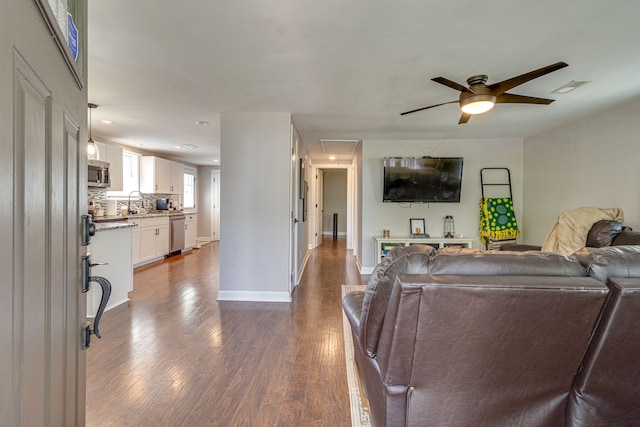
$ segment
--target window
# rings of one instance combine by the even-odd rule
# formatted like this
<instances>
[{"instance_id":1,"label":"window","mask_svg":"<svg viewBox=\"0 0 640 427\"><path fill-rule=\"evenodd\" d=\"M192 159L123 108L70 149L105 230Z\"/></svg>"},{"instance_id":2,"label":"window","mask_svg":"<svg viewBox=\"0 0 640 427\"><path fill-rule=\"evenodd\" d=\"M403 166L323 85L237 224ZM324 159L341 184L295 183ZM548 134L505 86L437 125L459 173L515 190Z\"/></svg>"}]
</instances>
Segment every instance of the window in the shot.
<instances>
[{"instance_id":1,"label":"window","mask_svg":"<svg viewBox=\"0 0 640 427\"><path fill-rule=\"evenodd\" d=\"M196 173L194 169L189 168L185 168L184 173L183 204L183 209L191 209L195 208L195 189Z\"/></svg>"},{"instance_id":2,"label":"window","mask_svg":"<svg viewBox=\"0 0 640 427\"><path fill-rule=\"evenodd\" d=\"M140 191L140 155L136 153L125 151L123 151L123 191L107 191L107 198L114 198L118 199L127 198L132 191Z\"/></svg>"}]
</instances>

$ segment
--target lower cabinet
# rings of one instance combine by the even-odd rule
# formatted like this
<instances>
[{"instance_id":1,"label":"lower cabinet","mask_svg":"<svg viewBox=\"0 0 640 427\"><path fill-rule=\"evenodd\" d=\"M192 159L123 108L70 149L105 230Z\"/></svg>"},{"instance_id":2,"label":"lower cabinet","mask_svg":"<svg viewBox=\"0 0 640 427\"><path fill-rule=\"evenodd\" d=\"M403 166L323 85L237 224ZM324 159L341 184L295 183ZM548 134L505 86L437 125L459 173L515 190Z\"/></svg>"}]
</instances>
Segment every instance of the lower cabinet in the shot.
<instances>
[{"instance_id":1,"label":"lower cabinet","mask_svg":"<svg viewBox=\"0 0 640 427\"><path fill-rule=\"evenodd\" d=\"M170 229L168 216L160 218L143 218L129 221L138 223L137 230L134 232L132 245L133 251L133 262L134 266L146 263L164 257L169 251L169 235Z\"/></svg>"},{"instance_id":2,"label":"lower cabinet","mask_svg":"<svg viewBox=\"0 0 640 427\"><path fill-rule=\"evenodd\" d=\"M191 249L196 246L197 234L197 214L185 214L185 249Z\"/></svg>"},{"instance_id":3,"label":"lower cabinet","mask_svg":"<svg viewBox=\"0 0 640 427\"><path fill-rule=\"evenodd\" d=\"M141 262L141 241L139 223L141 221L134 221L139 225L133 228L132 235L132 264L135 266Z\"/></svg>"}]
</instances>

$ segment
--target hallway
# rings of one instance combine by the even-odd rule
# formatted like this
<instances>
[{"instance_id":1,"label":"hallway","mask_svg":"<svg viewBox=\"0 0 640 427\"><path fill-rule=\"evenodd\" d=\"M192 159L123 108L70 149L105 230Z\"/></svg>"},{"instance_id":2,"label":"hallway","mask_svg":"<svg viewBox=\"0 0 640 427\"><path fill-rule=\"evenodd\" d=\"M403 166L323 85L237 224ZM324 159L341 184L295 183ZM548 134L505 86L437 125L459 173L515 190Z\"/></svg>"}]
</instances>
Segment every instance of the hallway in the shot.
<instances>
[{"instance_id":1,"label":"hallway","mask_svg":"<svg viewBox=\"0 0 640 427\"><path fill-rule=\"evenodd\" d=\"M345 238L334 240L326 239L322 245L312 251L300 284L293 293L291 303L218 302L216 298L219 284L219 243L215 242L189 253L135 270L131 301L105 313L100 325L102 339L93 339L87 354L87 426L94 426L350 426L350 417L342 333L341 284L359 284L361 280L351 252L345 249Z\"/></svg>"}]
</instances>

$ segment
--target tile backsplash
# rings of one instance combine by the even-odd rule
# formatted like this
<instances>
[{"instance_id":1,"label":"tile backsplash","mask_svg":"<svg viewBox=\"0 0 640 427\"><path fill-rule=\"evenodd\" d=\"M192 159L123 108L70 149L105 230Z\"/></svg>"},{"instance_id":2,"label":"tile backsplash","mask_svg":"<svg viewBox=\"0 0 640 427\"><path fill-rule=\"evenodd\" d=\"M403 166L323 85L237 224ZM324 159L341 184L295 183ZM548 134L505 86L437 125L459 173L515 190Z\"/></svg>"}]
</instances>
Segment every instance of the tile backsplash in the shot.
<instances>
[{"instance_id":1,"label":"tile backsplash","mask_svg":"<svg viewBox=\"0 0 640 427\"><path fill-rule=\"evenodd\" d=\"M180 196L175 194L143 194L143 200L139 200L140 193L135 193L134 196L139 199L134 200L132 198L132 207L143 208L148 211L156 209L156 199L161 198L169 198L177 202L180 207L182 206ZM106 190L98 188L88 188L88 202L93 202L95 209L106 209L106 198L107 200ZM117 211L118 213L123 206L127 207L128 200L117 200Z\"/></svg>"}]
</instances>

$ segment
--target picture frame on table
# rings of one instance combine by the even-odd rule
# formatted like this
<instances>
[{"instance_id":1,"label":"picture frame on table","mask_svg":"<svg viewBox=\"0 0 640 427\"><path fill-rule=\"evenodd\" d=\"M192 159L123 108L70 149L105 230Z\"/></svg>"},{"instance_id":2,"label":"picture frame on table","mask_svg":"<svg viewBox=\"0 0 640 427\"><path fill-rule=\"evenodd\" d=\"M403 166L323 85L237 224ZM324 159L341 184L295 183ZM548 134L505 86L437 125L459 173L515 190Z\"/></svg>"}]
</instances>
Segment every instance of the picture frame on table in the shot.
<instances>
[{"instance_id":1,"label":"picture frame on table","mask_svg":"<svg viewBox=\"0 0 640 427\"><path fill-rule=\"evenodd\" d=\"M426 234L425 222L424 218L411 218L410 220L410 224L411 236L414 237L428 237L427 232Z\"/></svg>"}]
</instances>

